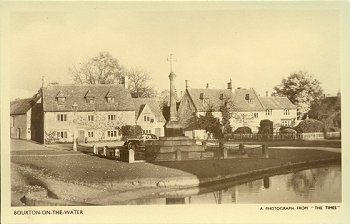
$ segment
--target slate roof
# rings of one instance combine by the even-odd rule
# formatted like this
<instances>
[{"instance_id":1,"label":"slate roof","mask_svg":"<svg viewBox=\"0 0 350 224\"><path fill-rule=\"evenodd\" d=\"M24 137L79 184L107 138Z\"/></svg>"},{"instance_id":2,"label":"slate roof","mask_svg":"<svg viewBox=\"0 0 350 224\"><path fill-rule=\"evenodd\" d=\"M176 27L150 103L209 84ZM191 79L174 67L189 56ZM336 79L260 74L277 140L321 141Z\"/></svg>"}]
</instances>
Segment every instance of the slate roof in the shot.
<instances>
[{"instance_id":1,"label":"slate roof","mask_svg":"<svg viewBox=\"0 0 350 224\"><path fill-rule=\"evenodd\" d=\"M137 119L147 103L147 107L148 106L155 116L158 122L165 122L165 119L163 115L161 110L159 101L155 98L133 98L132 100L134 107L136 118Z\"/></svg>"},{"instance_id":2,"label":"slate roof","mask_svg":"<svg viewBox=\"0 0 350 224\"><path fill-rule=\"evenodd\" d=\"M233 111L240 112L259 111L263 111L267 109L296 109L296 106L290 102L290 100L286 97L259 97L254 89L239 88L233 91L226 89L186 89L192 101L196 108L198 112L203 112L207 110L207 108L202 102L201 98L208 99L208 103L213 106L214 111L219 111L221 103L220 96L222 93L225 99L229 99L231 98L233 102L233 107L230 109ZM249 103L249 98L254 103Z\"/></svg>"},{"instance_id":3,"label":"slate roof","mask_svg":"<svg viewBox=\"0 0 350 224\"><path fill-rule=\"evenodd\" d=\"M131 96L130 92L121 85L115 84L101 84L99 85L54 85L43 88L43 110L46 112L55 112L72 111L72 106L75 101L78 105L77 111L134 111L134 106L131 100ZM57 99L58 94L60 96L64 96L66 99L64 104L58 104ZM94 96L94 102L90 104L86 102L86 96ZM115 97L114 103L108 103L106 97L107 95Z\"/></svg>"},{"instance_id":4,"label":"slate roof","mask_svg":"<svg viewBox=\"0 0 350 224\"><path fill-rule=\"evenodd\" d=\"M242 112L245 111L261 111L265 110L261 101L260 100L259 96L256 93L254 89L246 89L242 88L240 89L236 89L234 90L233 99L234 111ZM247 98L246 100L247 94L249 94L249 99L253 99L253 103L251 104L249 104Z\"/></svg>"},{"instance_id":5,"label":"slate roof","mask_svg":"<svg viewBox=\"0 0 350 224\"><path fill-rule=\"evenodd\" d=\"M230 98L234 95L232 95L232 91L227 89L188 89L185 91L187 91L190 97L196 108L198 112L203 112L207 110L207 106L203 105L201 97L201 93L202 94L204 99L208 99L208 104L212 106L214 111L219 111L221 103L220 96L222 93L224 98Z\"/></svg>"},{"instance_id":6,"label":"slate roof","mask_svg":"<svg viewBox=\"0 0 350 224\"><path fill-rule=\"evenodd\" d=\"M32 96L31 98L21 99L13 101L10 102L10 115L15 115L26 114L29 109L31 109L32 106L35 102Z\"/></svg>"},{"instance_id":7,"label":"slate roof","mask_svg":"<svg viewBox=\"0 0 350 224\"><path fill-rule=\"evenodd\" d=\"M266 109L296 109L297 107L293 104L291 102L287 97L260 97L260 99L262 103Z\"/></svg>"}]
</instances>

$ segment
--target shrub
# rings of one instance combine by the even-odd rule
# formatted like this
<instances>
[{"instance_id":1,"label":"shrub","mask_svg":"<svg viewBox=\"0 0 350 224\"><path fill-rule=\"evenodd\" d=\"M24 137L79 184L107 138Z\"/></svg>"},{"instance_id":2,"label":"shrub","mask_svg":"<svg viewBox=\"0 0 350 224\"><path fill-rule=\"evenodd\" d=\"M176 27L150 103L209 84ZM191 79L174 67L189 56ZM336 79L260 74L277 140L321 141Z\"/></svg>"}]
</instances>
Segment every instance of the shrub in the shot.
<instances>
[{"instance_id":1,"label":"shrub","mask_svg":"<svg viewBox=\"0 0 350 224\"><path fill-rule=\"evenodd\" d=\"M247 127L238 127L234 132L234 134L252 134L252 132L251 128Z\"/></svg>"},{"instance_id":2,"label":"shrub","mask_svg":"<svg viewBox=\"0 0 350 224\"><path fill-rule=\"evenodd\" d=\"M279 132L280 132L286 129L290 129L295 130L293 127L287 126L282 126L279 128Z\"/></svg>"},{"instance_id":3,"label":"shrub","mask_svg":"<svg viewBox=\"0 0 350 224\"><path fill-rule=\"evenodd\" d=\"M260 125L258 133L261 134L273 134L273 122L267 119L260 121Z\"/></svg>"},{"instance_id":4,"label":"shrub","mask_svg":"<svg viewBox=\"0 0 350 224\"><path fill-rule=\"evenodd\" d=\"M136 125L125 125L121 127L121 131L123 136L137 136L142 134L143 130L141 127L142 126Z\"/></svg>"},{"instance_id":5,"label":"shrub","mask_svg":"<svg viewBox=\"0 0 350 224\"><path fill-rule=\"evenodd\" d=\"M280 129L280 134L297 134L297 131L291 128L285 128L281 130Z\"/></svg>"},{"instance_id":6,"label":"shrub","mask_svg":"<svg viewBox=\"0 0 350 224\"><path fill-rule=\"evenodd\" d=\"M308 119L301 121L296 128L295 128L298 133L306 133L319 132L323 132L325 129L324 124L320 121L312 119Z\"/></svg>"}]
</instances>

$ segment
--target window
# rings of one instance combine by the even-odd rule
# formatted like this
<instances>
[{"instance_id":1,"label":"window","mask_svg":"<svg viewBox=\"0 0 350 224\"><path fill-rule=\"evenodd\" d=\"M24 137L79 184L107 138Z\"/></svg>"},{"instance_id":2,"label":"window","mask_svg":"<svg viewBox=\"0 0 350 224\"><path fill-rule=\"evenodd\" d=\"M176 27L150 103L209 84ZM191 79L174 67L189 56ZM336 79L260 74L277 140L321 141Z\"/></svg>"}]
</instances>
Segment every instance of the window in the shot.
<instances>
[{"instance_id":1,"label":"window","mask_svg":"<svg viewBox=\"0 0 350 224\"><path fill-rule=\"evenodd\" d=\"M114 97L107 97L107 102L110 103L114 103Z\"/></svg>"},{"instance_id":2,"label":"window","mask_svg":"<svg viewBox=\"0 0 350 224\"><path fill-rule=\"evenodd\" d=\"M107 131L107 136L110 137L116 137L117 135L117 130L110 130L112 131Z\"/></svg>"},{"instance_id":3,"label":"window","mask_svg":"<svg viewBox=\"0 0 350 224\"><path fill-rule=\"evenodd\" d=\"M94 102L94 98L92 97L88 97L90 98L86 98L86 103L91 104L95 103Z\"/></svg>"},{"instance_id":4,"label":"window","mask_svg":"<svg viewBox=\"0 0 350 224\"><path fill-rule=\"evenodd\" d=\"M94 131L88 131L88 137L94 137Z\"/></svg>"},{"instance_id":5,"label":"window","mask_svg":"<svg viewBox=\"0 0 350 224\"><path fill-rule=\"evenodd\" d=\"M88 121L94 121L94 115L88 115Z\"/></svg>"},{"instance_id":6,"label":"window","mask_svg":"<svg viewBox=\"0 0 350 224\"><path fill-rule=\"evenodd\" d=\"M258 113L253 113L254 117L254 118L258 118L259 113L258 115Z\"/></svg>"},{"instance_id":7,"label":"window","mask_svg":"<svg viewBox=\"0 0 350 224\"><path fill-rule=\"evenodd\" d=\"M144 121L148 120L147 119L147 116L144 116Z\"/></svg>"},{"instance_id":8,"label":"window","mask_svg":"<svg viewBox=\"0 0 350 224\"><path fill-rule=\"evenodd\" d=\"M151 130L143 130L143 134L151 134Z\"/></svg>"},{"instance_id":9,"label":"window","mask_svg":"<svg viewBox=\"0 0 350 224\"><path fill-rule=\"evenodd\" d=\"M57 121L61 122L66 121L67 121L67 114L57 114Z\"/></svg>"},{"instance_id":10,"label":"window","mask_svg":"<svg viewBox=\"0 0 350 224\"><path fill-rule=\"evenodd\" d=\"M284 115L290 115L290 113L289 109L284 109Z\"/></svg>"},{"instance_id":11,"label":"window","mask_svg":"<svg viewBox=\"0 0 350 224\"><path fill-rule=\"evenodd\" d=\"M67 139L68 133L67 135L67 131L57 131L56 134L57 134L57 138L60 139Z\"/></svg>"},{"instance_id":12,"label":"window","mask_svg":"<svg viewBox=\"0 0 350 224\"><path fill-rule=\"evenodd\" d=\"M291 120L281 120L282 126L290 126L291 124Z\"/></svg>"},{"instance_id":13,"label":"window","mask_svg":"<svg viewBox=\"0 0 350 224\"><path fill-rule=\"evenodd\" d=\"M247 100L248 102L248 104L254 104L254 100L252 99Z\"/></svg>"},{"instance_id":14,"label":"window","mask_svg":"<svg viewBox=\"0 0 350 224\"><path fill-rule=\"evenodd\" d=\"M109 121L113 121L116 120L116 115L108 115L108 119Z\"/></svg>"},{"instance_id":15,"label":"window","mask_svg":"<svg viewBox=\"0 0 350 224\"><path fill-rule=\"evenodd\" d=\"M10 127L14 127L14 117L12 115L10 118Z\"/></svg>"},{"instance_id":16,"label":"window","mask_svg":"<svg viewBox=\"0 0 350 224\"><path fill-rule=\"evenodd\" d=\"M58 104L65 104L66 100L66 98L64 97L58 97L57 100Z\"/></svg>"},{"instance_id":17,"label":"window","mask_svg":"<svg viewBox=\"0 0 350 224\"><path fill-rule=\"evenodd\" d=\"M266 111L266 115L272 115L272 109L267 109Z\"/></svg>"}]
</instances>

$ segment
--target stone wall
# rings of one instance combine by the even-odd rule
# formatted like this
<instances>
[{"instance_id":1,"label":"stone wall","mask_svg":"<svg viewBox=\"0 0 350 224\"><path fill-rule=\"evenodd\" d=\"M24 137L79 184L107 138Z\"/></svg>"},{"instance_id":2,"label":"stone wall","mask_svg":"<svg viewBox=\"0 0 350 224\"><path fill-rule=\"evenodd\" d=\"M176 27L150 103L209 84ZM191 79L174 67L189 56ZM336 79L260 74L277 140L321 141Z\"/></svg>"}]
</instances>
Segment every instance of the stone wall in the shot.
<instances>
[{"instance_id":1,"label":"stone wall","mask_svg":"<svg viewBox=\"0 0 350 224\"><path fill-rule=\"evenodd\" d=\"M11 128L10 126L10 137L12 138L29 140L31 138L29 137L28 139L28 127L31 127L29 126L28 125L27 118L27 114L23 114L19 115L13 115L11 116L12 122L11 120L12 126Z\"/></svg>"},{"instance_id":2,"label":"stone wall","mask_svg":"<svg viewBox=\"0 0 350 224\"><path fill-rule=\"evenodd\" d=\"M67 137L62 139L57 139L54 141L65 142L73 142L73 135L74 125L75 123L75 131L74 136L80 140L78 141L86 141L116 140L120 140L122 136L119 130L123 125L135 125L135 111L114 111L106 112L97 111L95 112L76 112L76 119L74 124L74 112L44 112L44 118L45 134L46 138L51 134L55 132L67 132ZM66 115L66 121L58 121L57 115ZM110 115L115 115L115 119L111 120L107 117ZM108 136L108 132L112 132L110 131L115 131L112 136ZM89 115L93 116L93 120L89 120ZM89 132L93 132L93 136L89 137Z\"/></svg>"}]
</instances>

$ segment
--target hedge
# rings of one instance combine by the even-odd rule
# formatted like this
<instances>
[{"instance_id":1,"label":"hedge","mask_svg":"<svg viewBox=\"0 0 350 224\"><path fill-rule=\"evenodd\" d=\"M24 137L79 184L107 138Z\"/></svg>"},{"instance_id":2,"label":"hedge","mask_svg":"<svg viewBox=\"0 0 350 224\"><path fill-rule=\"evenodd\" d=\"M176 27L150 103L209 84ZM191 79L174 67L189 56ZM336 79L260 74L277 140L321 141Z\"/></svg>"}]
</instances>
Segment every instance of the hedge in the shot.
<instances>
[{"instance_id":1,"label":"hedge","mask_svg":"<svg viewBox=\"0 0 350 224\"><path fill-rule=\"evenodd\" d=\"M234 134L252 134L252 132L251 128L247 127L238 127L234 132Z\"/></svg>"},{"instance_id":2,"label":"hedge","mask_svg":"<svg viewBox=\"0 0 350 224\"><path fill-rule=\"evenodd\" d=\"M295 128L298 133L306 133L319 132L323 132L325 129L325 125L320 121L313 119L308 119L301 121L296 128Z\"/></svg>"}]
</instances>

